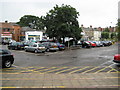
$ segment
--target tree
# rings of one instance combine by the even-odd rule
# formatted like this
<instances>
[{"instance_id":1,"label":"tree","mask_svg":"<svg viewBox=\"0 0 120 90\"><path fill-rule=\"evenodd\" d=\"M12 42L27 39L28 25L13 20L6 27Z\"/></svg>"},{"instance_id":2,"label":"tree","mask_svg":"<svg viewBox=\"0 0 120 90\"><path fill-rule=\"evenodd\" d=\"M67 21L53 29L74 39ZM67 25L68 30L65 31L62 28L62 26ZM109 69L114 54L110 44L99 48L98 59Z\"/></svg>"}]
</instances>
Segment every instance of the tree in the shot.
<instances>
[{"instance_id":1,"label":"tree","mask_svg":"<svg viewBox=\"0 0 120 90\"><path fill-rule=\"evenodd\" d=\"M112 32L110 36L111 38L112 39L116 37L116 32Z\"/></svg>"},{"instance_id":2,"label":"tree","mask_svg":"<svg viewBox=\"0 0 120 90\"><path fill-rule=\"evenodd\" d=\"M64 38L67 37L73 37L73 38L78 40L79 39L81 38L81 31L82 31L80 27L79 26L78 20L77 19L79 15L80 14L76 11L77 10L69 5L62 5L60 8L57 4L53 9L50 10L44 18L44 24L46 28L46 32L48 35L48 36L52 38L57 38L55 39L60 40L62 37L64 42Z\"/></svg>"},{"instance_id":3,"label":"tree","mask_svg":"<svg viewBox=\"0 0 120 90\"><path fill-rule=\"evenodd\" d=\"M101 38L104 39L108 39L109 37L109 33L107 32L102 32L101 34Z\"/></svg>"},{"instance_id":4,"label":"tree","mask_svg":"<svg viewBox=\"0 0 120 90\"><path fill-rule=\"evenodd\" d=\"M108 26L107 28L105 28L104 32L109 32Z\"/></svg>"},{"instance_id":5,"label":"tree","mask_svg":"<svg viewBox=\"0 0 120 90\"><path fill-rule=\"evenodd\" d=\"M40 18L36 16L30 15L25 15L19 19L21 20L16 24L18 24L23 27L27 26L33 29L40 30L44 28L44 26L42 22L43 18L42 20L42 17Z\"/></svg>"},{"instance_id":6,"label":"tree","mask_svg":"<svg viewBox=\"0 0 120 90\"><path fill-rule=\"evenodd\" d=\"M119 42L120 40L120 19L118 19L117 28L118 36L117 34L118 40Z\"/></svg>"}]
</instances>

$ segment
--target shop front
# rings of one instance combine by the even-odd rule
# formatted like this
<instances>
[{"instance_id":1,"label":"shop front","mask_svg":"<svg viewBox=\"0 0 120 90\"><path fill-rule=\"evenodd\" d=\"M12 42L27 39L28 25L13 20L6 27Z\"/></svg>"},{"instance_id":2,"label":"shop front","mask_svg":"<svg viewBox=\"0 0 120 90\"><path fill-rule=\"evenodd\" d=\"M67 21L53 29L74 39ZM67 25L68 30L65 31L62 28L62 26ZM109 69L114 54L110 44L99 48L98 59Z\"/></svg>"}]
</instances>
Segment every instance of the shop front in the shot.
<instances>
[{"instance_id":1,"label":"shop front","mask_svg":"<svg viewBox=\"0 0 120 90\"><path fill-rule=\"evenodd\" d=\"M1 41L5 44L9 44L9 41L12 40L12 34L11 34L8 32L4 33L2 33L1 36Z\"/></svg>"},{"instance_id":2,"label":"shop front","mask_svg":"<svg viewBox=\"0 0 120 90\"><path fill-rule=\"evenodd\" d=\"M12 38L12 34L8 33L3 33L5 34L1 34L2 41L3 40L11 40Z\"/></svg>"}]
</instances>

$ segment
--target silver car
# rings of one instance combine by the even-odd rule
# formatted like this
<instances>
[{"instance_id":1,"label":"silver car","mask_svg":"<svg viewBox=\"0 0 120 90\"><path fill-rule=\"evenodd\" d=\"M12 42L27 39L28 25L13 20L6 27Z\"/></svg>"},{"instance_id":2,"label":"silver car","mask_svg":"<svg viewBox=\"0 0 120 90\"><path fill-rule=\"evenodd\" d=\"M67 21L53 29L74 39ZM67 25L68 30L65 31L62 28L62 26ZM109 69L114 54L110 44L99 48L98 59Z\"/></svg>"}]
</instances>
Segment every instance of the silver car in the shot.
<instances>
[{"instance_id":1,"label":"silver car","mask_svg":"<svg viewBox=\"0 0 120 90\"><path fill-rule=\"evenodd\" d=\"M39 52L43 52L44 53L46 49L45 46L39 43L35 43L28 46L25 46L24 48L26 52L29 51L37 53Z\"/></svg>"}]
</instances>

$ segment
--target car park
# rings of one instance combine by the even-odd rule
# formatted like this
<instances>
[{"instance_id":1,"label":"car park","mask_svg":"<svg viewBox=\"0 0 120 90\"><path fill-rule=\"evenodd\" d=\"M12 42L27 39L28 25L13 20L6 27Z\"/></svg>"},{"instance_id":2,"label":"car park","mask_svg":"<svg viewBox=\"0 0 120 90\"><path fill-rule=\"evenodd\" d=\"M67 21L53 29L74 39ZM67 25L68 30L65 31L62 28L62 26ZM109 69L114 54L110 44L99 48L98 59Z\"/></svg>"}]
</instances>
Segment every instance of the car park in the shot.
<instances>
[{"instance_id":1,"label":"car park","mask_svg":"<svg viewBox=\"0 0 120 90\"><path fill-rule=\"evenodd\" d=\"M14 57L11 53L10 51L2 49L0 49L0 63L1 61L0 65L1 67L6 68L10 68L14 62Z\"/></svg>"},{"instance_id":2,"label":"car park","mask_svg":"<svg viewBox=\"0 0 120 90\"><path fill-rule=\"evenodd\" d=\"M8 49L17 50L25 49L24 48L24 47L23 43L19 42L14 42L8 45Z\"/></svg>"},{"instance_id":3,"label":"car park","mask_svg":"<svg viewBox=\"0 0 120 90\"><path fill-rule=\"evenodd\" d=\"M46 51L49 51L47 52L52 51L58 51L59 49L56 43L52 42L43 42L42 44L46 47Z\"/></svg>"},{"instance_id":4,"label":"car park","mask_svg":"<svg viewBox=\"0 0 120 90\"><path fill-rule=\"evenodd\" d=\"M116 63L120 63L120 54L116 54L115 56L114 54L114 60L112 60Z\"/></svg>"},{"instance_id":5,"label":"car park","mask_svg":"<svg viewBox=\"0 0 120 90\"><path fill-rule=\"evenodd\" d=\"M25 46L24 49L26 52L29 51L37 53L42 52L44 53L46 49L44 45L40 43L34 43L28 46Z\"/></svg>"}]
</instances>

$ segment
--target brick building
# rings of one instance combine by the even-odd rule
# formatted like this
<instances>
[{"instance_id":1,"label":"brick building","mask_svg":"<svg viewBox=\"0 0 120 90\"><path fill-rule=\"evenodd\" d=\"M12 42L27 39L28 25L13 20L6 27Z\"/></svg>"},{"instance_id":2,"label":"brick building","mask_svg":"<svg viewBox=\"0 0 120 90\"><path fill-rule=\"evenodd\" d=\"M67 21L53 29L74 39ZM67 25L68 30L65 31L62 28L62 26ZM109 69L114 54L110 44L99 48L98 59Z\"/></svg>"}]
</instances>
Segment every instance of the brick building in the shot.
<instances>
[{"instance_id":1,"label":"brick building","mask_svg":"<svg viewBox=\"0 0 120 90\"><path fill-rule=\"evenodd\" d=\"M9 24L6 20L5 22L0 22L0 36L2 40L10 40L11 39L16 41L20 41L20 33L21 27L15 23L13 23L9 22Z\"/></svg>"}]
</instances>

